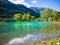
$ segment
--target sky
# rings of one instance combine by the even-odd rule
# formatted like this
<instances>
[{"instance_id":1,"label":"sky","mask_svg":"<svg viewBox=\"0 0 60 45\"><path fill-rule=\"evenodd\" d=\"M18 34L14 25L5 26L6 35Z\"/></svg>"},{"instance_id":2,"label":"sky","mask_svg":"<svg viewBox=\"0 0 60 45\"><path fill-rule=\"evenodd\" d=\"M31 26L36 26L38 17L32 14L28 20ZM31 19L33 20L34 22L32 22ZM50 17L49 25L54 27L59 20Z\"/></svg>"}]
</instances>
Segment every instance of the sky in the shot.
<instances>
[{"instance_id":1,"label":"sky","mask_svg":"<svg viewBox=\"0 0 60 45\"><path fill-rule=\"evenodd\" d=\"M59 11L60 11L60 0L8 0L16 4L22 4L29 8L30 7L40 7L53 9Z\"/></svg>"}]
</instances>

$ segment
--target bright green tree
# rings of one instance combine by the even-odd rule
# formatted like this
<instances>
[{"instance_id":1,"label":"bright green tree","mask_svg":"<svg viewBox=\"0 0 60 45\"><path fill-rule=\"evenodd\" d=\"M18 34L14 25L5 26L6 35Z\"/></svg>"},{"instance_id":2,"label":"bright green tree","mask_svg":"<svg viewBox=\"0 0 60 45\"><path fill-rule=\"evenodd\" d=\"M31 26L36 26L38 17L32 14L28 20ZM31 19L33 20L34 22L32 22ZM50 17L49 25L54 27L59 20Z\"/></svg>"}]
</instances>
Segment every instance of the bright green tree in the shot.
<instances>
[{"instance_id":1,"label":"bright green tree","mask_svg":"<svg viewBox=\"0 0 60 45\"><path fill-rule=\"evenodd\" d=\"M51 16L53 20L57 20L57 11L53 10L51 14L53 14Z\"/></svg>"},{"instance_id":2,"label":"bright green tree","mask_svg":"<svg viewBox=\"0 0 60 45\"><path fill-rule=\"evenodd\" d=\"M22 17L22 21L30 21L31 17L30 13L25 13Z\"/></svg>"},{"instance_id":3,"label":"bright green tree","mask_svg":"<svg viewBox=\"0 0 60 45\"><path fill-rule=\"evenodd\" d=\"M57 12L57 20L60 21L60 12Z\"/></svg>"},{"instance_id":4,"label":"bright green tree","mask_svg":"<svg viewBox=\"0 0 60 45\"><path fill-rule=\"evenodd\" d=\"M32 22L35 18L35 16L31 16L30 22L31 20Z\"/></svg>"},{"instance_id":5,"label":"bright green tree","mask_svg":"<svg viewBox=\"0 0 60 45\"><path fill-rule=\"evenodd\" d=\"M48 18L51 17L51 12L53 12L49 9L47 8L41 11L41 18L45 20L46 20L50 19Z\"/></svg>"},{"instance_id":6,"label":"bright green tree","mask_svg":"<svg viewBox=\"0 0 60 45\"><path fill-rule=\"evenodd\" d=\"M23 16L22 14L22 19L21 17L22 21L26 21L26 12Z\"/></svg>"},{"instance_id":7,"label":"bright green tree","mask_svg":"<svg viewBox=\"0 0 60 45\"><path fill-rule=\"evenodd\" d=\"M56 21L57 19L57 11L46 8L44 11L43 9L41 13L41 17L43 20L52 21Z\"/></svg>"},{"instance_id":8,"label":"bright green tree","mask_svg":"<svg viewBox=\"0 0 60 45\"><path fill-rule=\"evenodd\" d=\"M31 17L30 13L27 13L26 16L26 20L29 21L30 21Z\"/></svg>"},{"instance_id":9,"label":"bright green tree","mask_svg":"<svg viewBox=\"0 0 60 45\"><path fill-rule=\"evenodd\" d=\"M22 20L21 19L21 15L22 16L19 12L18 14L14 14L13 19L13 20L18 21Z\"/></svg>"}]
</instances>

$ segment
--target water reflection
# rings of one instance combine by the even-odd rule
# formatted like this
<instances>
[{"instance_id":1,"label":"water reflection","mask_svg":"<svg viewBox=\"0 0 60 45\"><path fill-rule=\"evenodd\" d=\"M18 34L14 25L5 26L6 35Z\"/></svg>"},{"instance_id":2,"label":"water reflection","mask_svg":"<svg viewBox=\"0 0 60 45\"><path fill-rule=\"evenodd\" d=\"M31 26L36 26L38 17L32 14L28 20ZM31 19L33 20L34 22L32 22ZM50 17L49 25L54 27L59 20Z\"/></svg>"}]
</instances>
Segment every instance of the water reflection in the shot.
<instances>
[{"instance_id":1,"label":"water reflection","mask_svg":"<svg viewBox=\"0 0 60 45\"><path fill-rule=\"evenodd\" d=\"M60 25L57 24L53 24L53 23L43 23L43 22L8 22L6 23L5 21L4 23L0 23L0 42L1 42L0 45L4 44L4 43L7 43L10 40L17 37L20 39L21 37L26 37L27 34L31 34L31 35L34 35L34 37L39 37L41 39L40 37L44 38L46 36L46 37L52 37L50 35L54 35L54 37L60 36L59 34L60 34ZM41 36L39 37L39 36Z\"/></svg>"},{"instance_id":2,"label":"water reflection","mask_svg":"<svg viewBox=\"0 0 60 45\"><path fill-rule=\"evenodd\" d=\"M20 38L18 37L13 39L9 41L6 45L26 45L27 43L27 45L31 43L33 43L37 41L39 41L45 39L45 40L48 39L54 38L58 36L57 34L51 34L48 36L47 37L42 34L36 34L38 35L34 34L36 35L29 34L24 37Z\"/></svg>"}]
</instances>

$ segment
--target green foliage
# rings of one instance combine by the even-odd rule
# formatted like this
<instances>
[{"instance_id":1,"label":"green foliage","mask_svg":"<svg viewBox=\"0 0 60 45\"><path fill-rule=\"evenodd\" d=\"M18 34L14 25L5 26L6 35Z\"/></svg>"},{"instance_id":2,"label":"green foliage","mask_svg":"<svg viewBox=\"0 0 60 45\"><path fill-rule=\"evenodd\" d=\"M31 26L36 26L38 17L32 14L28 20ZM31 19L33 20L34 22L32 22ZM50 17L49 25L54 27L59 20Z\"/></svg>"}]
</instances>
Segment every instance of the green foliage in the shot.
<instances>
[{"instance_id":1,"label":"green foliage","mask_svg":"<svg viewBox=\"0 0 60 45\"><path fill-rule=\"evenodd\" d=\"M22 20L21 19L21 14L19 12L18 14L14 14L13 19L13 20L18 21Z\"/></svg>"},{"instance_id":2,"label":"green foliage","mask_svg":"<svg viewBox=\"0 0 60 45\"><path fill-rule=\"evenodd\" d=\"M28 13L23 15L22 16L22 21L30 21L31 17L32 16Z\"/></svg>"},{"instance_id":3,"label":"green foliage","mask_svg":"<svg viewBox=\"0 0 60 45\"><path fill-rule=\"evenodd\" d=\"M47 8L46 9L41 11L41 17L45 17L46 18L50 17L51 13L51 10Z\"/></svg>"},{"instance_id":4,"label":"green foliage","mask_svg":"<svg viewBox=\"0 0 60 45\"><path fill-rule=\"evenodd\" d=\"M46 9L41 11L41 18L44 20L48 21L52 21L57 20L57 11L48 9L47 7Z\"/></svg>"},{"instance_id":5,"label":"green foliage","mask_svg":"<svg viewBox=\"0 0 60 45\"><path fill-rule=\"evenodd\" d=\"M60 20L60 12L57 12L57 18L59 22Z\"/></svg>"},{"instance_id":6,"label":"green foliage","mask_svg":"<svg viewBox=\"0 0 60 45\"><path fill-rule=\"evenodd\" d=\"M35 18L35 16L31 16L30 22L31 20L32 22Z\"/></svg>"},{"instance_id":7,"label":"green foliage","mask_svg":"<svg viewBox=\"0 0 60 45\"><path fill-rule=\"evenodd\" d=\"M2 21L2 18L0 18L0 21Z\"/></svg>"},{"instance_id":8,"label":"green foliage","mask_svg":"<svg viewBox=\"0 0 60 45\"><path fill-rule=\"evenodd\" d=\"M22 15L22 19L21 17L22 21L25 21L26 17L26 14Z\"/></svg>"},{"instance_id":9,"label":"green foliage","mask_svg":"<svg viewBox=\"0 0 60 45\"><path fill-rule=\"evenodd\" d=\"M41 11L41 17L43 20L47 20L51 15L51 10L47 8L46 9Z\"/></svg>"},{"instance_id":10,"label":"green foliage","mask_svg":"<svg viewBox=\"0 0 60 45\"><path fill-rule=\"evenodd\" d=\"M53 14L51 16L53 20L57 20L57 11L55 11L53 10L51 14Z\"/></svg>"},{"instance_id":11,"label":"green foliage","mask_svg":"<svg viewBox=\"0 0 60 45\"><path fill-rule=\"evenodd\" d=\"M56 42L49 42L48 45L56 45Z\"/></svg>"},{"instance_id":12,"label":"green foliage","mask_svg":"<svg viewBox=\"0 0 60 45\"><path fill-rule=\"evenodd\" d=\"M30 21L31 17L31 16L28 12L26 15L26 21Z\"/></svg>"},{"instance_id":13,"label":"green foliage","mask_svg":"<svg viewBox=\"0 0 60 45\"><path fill-rule=\"evenodd\" d=\"M27 13L22 14L18 13L13 15L13 16L12 18L10 14L9 18L7 14L2 14L6 17L4 18L0 18L0 21L4 22L9 21L38 21L36 22L41 21L45 21L49 22L53 21L51 22L56 21L60 21L60 12L58 12L54 10L52 10L48 8L45 9L40 12L41 16L37 18L35 16L31 16L29 12Z\"/></svg>"},{"instance_id":14,"label":"green foliage","mask_svg":"<svg viewBox=\"0 0 60 45\"><path fill-rule=\"evenodd\" d=\"M13 19L15 21L33 21L35 18L35 16L31 16L30 13L26 13L22 15L23 14L17 13L19 14L14 14Z\"/></svg>"}]
</instances>

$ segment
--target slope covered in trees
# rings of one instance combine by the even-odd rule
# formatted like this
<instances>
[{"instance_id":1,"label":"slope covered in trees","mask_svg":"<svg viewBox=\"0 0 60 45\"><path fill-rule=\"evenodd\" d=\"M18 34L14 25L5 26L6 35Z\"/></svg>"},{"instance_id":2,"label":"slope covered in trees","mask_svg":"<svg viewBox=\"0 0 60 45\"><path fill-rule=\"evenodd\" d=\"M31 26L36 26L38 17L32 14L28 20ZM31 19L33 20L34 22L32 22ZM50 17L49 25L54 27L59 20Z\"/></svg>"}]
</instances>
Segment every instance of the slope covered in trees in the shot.
<instances>
[{"instance_id":1,"label":"slope covered in trees","mask_svg":"<svg viewBox=\"0 0 60 45\"><path fill-rule=\"evenodd\" d=\"M34 11L28 8L23 5L19 4L14 4L10 2L7 0L0 0L0 17L4 18L5 16L5 18L8 17L12 17L14 15L12 14L21 13L23 16L24 13L28 13L29 12L31 16L39 17L38 16L38 14Z\"/></svg>"},{"instance_id":2,"label":"slope covered in trees","mask_svg":"<svg viewBox=\"0 0 60 45\"><path fill-rule=\"evenodd\" d=\"M0 21L4 22L2 21L6 22L7 20L7 22L12 21L48 21L46 22L51 21L60 21L60 12L47 8L43 8L33 7L28 8L23 5L19 4L17 5L12 3L7 0L0 0Z\"/></svg>"}]
</instances>

